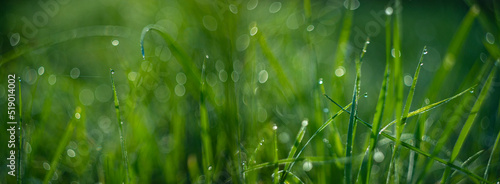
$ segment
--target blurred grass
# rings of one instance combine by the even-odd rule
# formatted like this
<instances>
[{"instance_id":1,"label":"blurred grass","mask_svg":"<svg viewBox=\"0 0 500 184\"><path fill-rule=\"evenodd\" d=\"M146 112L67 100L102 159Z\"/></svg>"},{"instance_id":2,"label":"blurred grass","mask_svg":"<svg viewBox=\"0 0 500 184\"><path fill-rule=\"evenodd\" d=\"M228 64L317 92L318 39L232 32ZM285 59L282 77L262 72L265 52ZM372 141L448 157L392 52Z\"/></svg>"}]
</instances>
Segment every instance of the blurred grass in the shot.
<instances>
[{"instance_id":1,"label":"blurred grass","mask_svg":"<svg viewBox=\"0 0 500 184\"><path fill-rule=\"evenodd\" d=\"M21 174L23 183L121 183L130 179L130 183L336 183L343 177L349 183L382 183L388 181L399 183L435 183L442 179L451 183L496 182L500 179L498 159L499 111L498 72L488 72L497 69L500 55L498 3L493 1L394 1L376 2L359 0L289 1L241 0L227 1L152 1L123 2L115 0L70 1L66 4L47 0L59 7L52 17L43 5L33 2L4 2L0 8L0 74L15 73L22 77L22 119ZM47 23L34 25L37 32L32 38L25 30L26 20L37 24L33 17L37 12L47 14ZM418 78L410 74L416 69L413 61L418 60L421 45L429 46ZM6 79L0 81L0 111L4 112L7 106ZM0 174L0 183L12 183L17 179ZM2 150L7 147L8 135L0 134ZM386 178L391 164L395 164L393 176L396 180ZM113 85L109 83L109 68L115 69ZM370 49L363 48L366 37L370 37ZM358 53L363 54L363 68L358 63ZM0 158L6 158L9 152L1 151ZM480 98L482 102L474 106L472 102ZM123 126L113 121L115 114ZM119 140L121 133L128 143ZM2 166L1 173L7 173L7 168ZM1 123L0 129L6 129L6 123ZM389 155L397 155L394 163ZM405 101L403 95L412 96Z\"/></svg>"}]
</instances>

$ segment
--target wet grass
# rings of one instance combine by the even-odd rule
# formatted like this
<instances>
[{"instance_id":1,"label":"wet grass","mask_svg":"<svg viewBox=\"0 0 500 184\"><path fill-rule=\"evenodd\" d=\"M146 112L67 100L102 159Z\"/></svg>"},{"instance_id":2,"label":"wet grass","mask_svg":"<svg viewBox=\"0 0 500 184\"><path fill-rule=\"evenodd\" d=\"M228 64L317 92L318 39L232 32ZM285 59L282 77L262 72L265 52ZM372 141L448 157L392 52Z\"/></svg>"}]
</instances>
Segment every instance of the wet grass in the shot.
<instances>
[{"instance_id":1,"label":"wet grass","mask_svg":"<svg viewBox=\"0 0 500 184\"><path fill-rule=\"evenodd\" d=\"M145 2L129 5L140 10L137 14L120 13L126 19L110 18L126 26L91 26L61 30L50 25L50 33L41 30L37 38L7 48L0 59L1 73L13 72L23 77L19 90L20 125L19 134L19 174L17 179L0 176L0 182L41 183L223 183L494 183L499 181L499 117L498 66L500 55L498 10L488 8L487 4L452 5L460 7L447 17L435 18L431 12L409 2L399 0L383 3L352 0L320 2L314 1L200 1L186 3L166 3ZM438 19L422 29L414 26L423 16ZM378 34L365 34L373 24L377 22ZM97 3L92 2L67 9L77 10ZM0 106L5 107L5 95L1 94Z\"/></svg>"}]
</instances>

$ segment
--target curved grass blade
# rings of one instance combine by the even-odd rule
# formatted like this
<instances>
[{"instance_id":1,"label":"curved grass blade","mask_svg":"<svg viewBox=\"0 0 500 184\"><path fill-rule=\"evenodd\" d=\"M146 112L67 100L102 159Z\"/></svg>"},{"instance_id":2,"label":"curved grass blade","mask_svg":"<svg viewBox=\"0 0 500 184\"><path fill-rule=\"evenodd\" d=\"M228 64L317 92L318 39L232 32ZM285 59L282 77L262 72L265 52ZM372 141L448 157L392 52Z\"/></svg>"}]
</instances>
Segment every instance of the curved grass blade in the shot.
<instances>
[{"instance_id":1,"label":"curved grass blade","mask_svg":"<svg viewBox=\"0 0 500 184\"><path fill-rule=\"evenodd\" d=\"M54 155L50 165L50 169L45 176L43 184L48 184L51 180L56 169L59 164L60 159L63 152L66 146L67 146L74 131L74 124L76 120L73 117L68 124L62 137L61 138Z\"/></svg>"},{"instance_id":2,"label":"curved grass blade","mask_svg":"<svg viewBox=\"0 0 500 184\"><path fill-rule=\"evenodd\" d=\"M488 95L493 79L496 73L497 67L494 67L487 79L487 80L480 92L479 96L471 110L471 111L463 127L452 151L451 156L449 160L449 163L453 163L457 157L474 122L477 116L482 104ZM449 176L451 169L452 168L447 167L444 172L443 175L441 182L442 183L446 182Z\"/></svg>"},{"instance_id":3,"label":"curved grass blade","mask_svg":"<svg viewBox=\"0 0 500 184\"><path fill-rule=\"evenodd\" d=\"M489 183L492 183L487 181L475 174L466 169L460 167L452 163L449 163L445 160L435 156L423 151L420 149L410 144L405 142L401 142L401 146L402 146L408 149L424 156L431 159L441 163L468 175L469 177ZM395 142L396 138L386 133L381 131L380 134L390 140ZM372 125L363 120L356 116L357 120L367 127L371 129L373 128ZM337 103L332 100L332 102L341 108L341 110L349 114L351 114L351 113Z\"/></svg>"},{"instance_id":4,"label":"curved grass blade","mask_svg":"<svg viewBox=\"0 0 500 184\"><path fill-rule=\"evenodd\" d=\"M411 112L408 114L407 118L424 113L442 105L450 101L463 95L464 94L472 92L477 85L477 84L453 96L434 103L421 108ZM384 132L387 128L396 123L399 120L394 120L388 124L383 128L381 129L379 133L380 133Z\"/></svg>"},{"instance_id":5,"label":"curved grass blade","mask_svg":"<svg viewBox=\"0 0 500 184\"><path fill-rule=\"evenodd\" d=\"M351 158L345 157L340 158L332 157L304 157L288 159L284 159L278 160L274 162L267 162L248 167L244 172L246 173L269 167L272 167L276 165L276 164L283 165L287 163L294 163L306 160L311 162L314 163L343 163L350 162L353 160L362 158L363 155L359 155Z\"/></svg>"},{"instance_id":6,"label":"curved grass blade","mask_svg":"<svg viewBox=\"0 0 500 184\"><path fill-rule=\"evenodd\" d=\"M46 47L60 43L72 40L81 38L102 36L117 37L122 37L126 38L132 36L132 30L126 27L118 26L91 26L87 27L79 28L73 30L50 35L44 36L44 39L37 40L32 44L36 44L33 46L30 45L33 43L17 46L16 50L10 51L4 55L0 61L0 67L8 62L13 60L23 55L44 47Z\"/></svg>"},{"instance_id":7,"label":"curved grass blade","mask_svg":"<svg viewBox=\"0 0 500 184\"><path fill-rule=\"evenodd\" d=\"M464 168L468 167L471 163L475 161L484 151L485 150L481 150L479 151L475 154L470 157L461 164L461 167ZM451 174L450 179L454 177L458 172L459 171L455 171Z\"/></svg>"},{"instance_id":8,"label":"curved grass blade","mask_svg":"<svg viewBox=\"0 0 500 184\"><path fill-rule=\"evenodd\" d=\"M296 139L289 153L287 158L294 158L294 156L296 152L302 141L305 134L308 123L308 120L303 120L301 124L301 127L296 137ZM283 172L282 174L280 183L284 182L286 179L287 172ZM290 164L285 164L285 170L288 171Z\"/></svg>"},{"instance_id":9,"label":"curved grass blade","mask_svg":"<svg viewBox=\"0 0 500 184\"><path fill-rule=\"evenodd\" d=\"M125 177L124 182L125 184L129 183L130 179L128 167L128 157L126 149L126 140L124 136L123 127L123 123L121 119L119 105L119 101L117 95L116 89L113 76L115 72L113 69L110 69L110 73L112 85L114 101L115 109L117 118L117 122L119 126L119 130L120 140L121 145L122 159L124 167Z\"/></svg>"},{"instance_id":10,"label":"curved grass blade","mask_svg":"<svg viewBox=\"0 0 500 184\"><path fill-rule=\"evenodd\" d=\"M320 127L308 140L294 158L294 160L297 160L305 149L307 145L311 142L314 137L315 137L322 131L330 124L332 123L334 119L344 112L346 110L340 110L335 114ZM293 167L295 163L295 161L291 161L290 165L287 170L287 172L290 172ZM348 108L353 104L348 104L347 106L341 108ZM326 97L329 98L329 97L325 94Z\"/></svg>"},{"instance_id":11,"label":"curved grass blade","mask_svg":"<svg viewBox=\"0 0 500 184\"><path fill-rule=\"evenodd\" d=\"M458 107L455 107L455 111L451 117L448 121L447 126L450 127L457 127L456 123L457 124L460 120L462 116L460 115L467 113L469 105L471 105L472 101L474 100L474 96L467 96L460 102ZM445 144L454 131L454 128L447 128L442 132L440 137L433 149L432 155L436 155L441 152ZM474 74L474 82L477 83L481 82L481 79L486 78L488 74L487 70L493 66L492 60L488 60L487 64L483 65L481 70L478 74ZM426 175L432 167L433 163L429 159L422 164L426 166L424 168L418 177L416 183L421 183ZM469 89L472 94L475 87L476 89L477 84L470 88Z\"/></svg>"},{"instance_id":12,"label":"curved grass blade","mask_svg":"<svg viewBox=\"0 0 500 184\"><path fill-rule=\"evenodd\" d=\"M396 126L396 143L394 147L394 151L391 157L391 161L396 159L397 152L398 152L401 140L401 136L408 117L414 94L415 90L415 87L418 80L420 70L423 64L423 56L428 53L425 45L422 51L421 56L416 69L411 87L408 95L405 104L402 117L401 117L400 121L397 121ZM390 168L394 168L395 172L394 173L395 183L399 183L399 176L397 172L399 170L397 166L398 165L394 165L391 163L398 163L396 160L395 162L391 162ZM387 183L391 183L390 178L391 180L391 178L390 174L392 169L390 169L388 173L387 179Z\"/></svg>"},{"instance_id":13,"label":"curved grass blade","mask_svg":"<svg viewBox=\"0 0 500 184\"><path fill-rule=\"evenodd\" d=\"M182 67L188 74L189 76L187 77L193 78L197 83L195 84L199 84L201 81L200 74L196 72L196 67L191 59L186 52L182 49L178 43L173 40L171 36L167 33L166 29L161 26L154 24L150 24L143 28L141 35L140 46L141 44L141 52L143 56L143 59L145 59L144 40L147 33L152 30L157 31L162 37L168 45L170 50L172 50L172 54L178 59L179 63Z\"/></svg>"},{"instance_id":14,"label":"curved grass blade","mask_svg":"<svg viewBox=\"0 0 500 184\"><path fill-rule=\"evenodd\" d=\"M498 159L499 161L498 155L500 155L500 149L498 149L498 147L500 143L500 131L497 136L496 140L492 149L492 151L488 160L484 174L484 177L482 177L486 180L488 180L488 176L490 168L492 161L494 162L492 163L497 163L498 165ZM496 159L495 157L496 155Z\"/></svg>"},{"instance_id":15,"label":"curved grass blade","mask_svg":"<svg viewBox=\"0 0 500 184\"><path fill-rule=\"evenodd\" d=\"M293 183L299 183L304 184L304 182L297 176L291 172L289 172L288 175L292 176ZM285 180L285 183L289 184L290 182L289 180ZM284 171L282 170L278 172L279 175L279 173L283 174ZM274 178L274 173L273 176Z\"/></svg>"}]
</instances>

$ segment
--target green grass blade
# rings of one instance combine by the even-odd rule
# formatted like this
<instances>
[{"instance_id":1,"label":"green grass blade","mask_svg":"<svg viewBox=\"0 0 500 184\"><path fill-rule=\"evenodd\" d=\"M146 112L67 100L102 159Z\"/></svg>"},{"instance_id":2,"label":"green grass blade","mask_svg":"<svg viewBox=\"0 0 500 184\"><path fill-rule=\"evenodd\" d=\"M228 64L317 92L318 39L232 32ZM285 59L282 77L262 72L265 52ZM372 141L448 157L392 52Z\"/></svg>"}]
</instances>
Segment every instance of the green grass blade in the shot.
<instances>
[{"instance_id":1,"label":"green grass blade","mask_svg":"<svg viewBox=\"0 0 500 184\"><path fill-rule=\"evenodd\" d=\"M4 54L0 61L0 67L9 62L19 57L37 50L43 48L51 46L60 43L66 42L72 40L83 38L92 37L99 37L103 36L112 37L122 37L126 38L131 37L132 33L132 29L126 27L109 25L107 26L92 26L79 28L68 31L57 33L47 37L28 44L20 45L16 50L10 51Z\"/></svg>"},{"instance_id":2,"label":"green grass blade","mask_svg":"<svg viewBox=\"0 0 500 184\"><path fill-rule=\"evenodd\" d=\"M452 163L449 163L445 160L430 154L410 144L405 142L401 142L401 146L402 146L408 149L426 157L441 163L468 175L469 177L489 183L490 183L483 178L473 173L468 170L456 165ZM394 142L396 141L396 138L390 135L385 132L381 131L380 134L381 135L385 137ZM356 116L357 120L363 124L365 126L371 129L373 128L372 125L363 120ZM351 113L337 103L332 100L332 102L341 108L341 110L349 114L351 114Z\"/></svg>"},{"instance_id":3,"label":"green grass blade","mask_svg":"<svg viewBox=\"0 0 500 184\"><path fill-rule=\"evenodd\" d=\"M128 167L128 156L126 148L126 141L125 136L123 130L123 123L121 119L120 113L119 102L113 76L115 72L113 69L110 69L110 73L112 85L114 101L115 109L117 118L117 122L119 126L119 131L121 147L122 157L123 166L124 166L125 177L124 181L126 184L129 183L130 179Z\"/></svg>"},{"instance_id":4,"label":"green grass blade","mask_svg":"<svg viewBox=\"0 0 500 184\"><path fill-rule=\"evenodd\" d=\"M300 183L303 184L305 183L296 175L291 172L290 171L287 175L293 176L292 177L292 181L293 181L292 183ZM285 180L285 183L290 183L292 182L289 181L291 180ZM282 170L282 171L277 172L283 174L283 172L285 171ZM274 177L274 174L273 175Z\"/></svg>"},{"instance_id":5,"label":"green grass blade","mask_svg":"<svg viewBox=\"0 0 500 184\"><path fill-rule=\"evenodd\" d=\"M479 7L476 5L472 5L468 12L460 24L460 25L453 37L450 43L445 55L442 63L436 74L433 78L434 79L429 88L428 95L430 100L434 100L438 93L436 93L434 89L440 89L444 81L452 69L456 62L456 58L460 52L463 46L473 24L475 19L480 11Z\"/></svg>"},{"instance_id":6,"label":"green grass blade","mask_svg":"<svg viewBox=\"0 0 500 184\"><path fill-rule=\"evenodd\" d=\"M143 28L141 35L140 43L141 47L141 52L144 60L146 57L145 53L144 44L145 37L147 33L153 30L158 32L164 39L167 44L172 51L172 54L178 59L179 63L185 71L186 71L189 78L195 80L195 84L199 84L201 81L200 75L197 71L196 67L194 63L186 52L186 51L182 49L178 43L174 40L172 38L167 32L166 29L158 25L154 24L150 24Z\"/></svg>"},{"instance_id":7,"label":"green grass blade","mask_svg":"<svg viewBox=\"0 0 500 184\"><path fill-rule=\"evenodd\" d=\"M274 168L275 166L273 174L274 176L273 180L275 184L278 184L280 180L278 172L279 172L279 164L277 163L279 159L278 153L278 149L277 126L275 125L273 126L274 142L274 161L275 163Z\"/></svg>"},{"instance_id":8,"label":"green grass blade","mask_svg":"<svg viewBox=\"0 0 500 184\"><path fill-rule=\"evenodd\" d=\"M276 164L283 165L287 163L294 163L306 160L311 162L314 163L345 163L350 162L353 160L359 159L363 157L363 155L359 155L351 158L345 157L340 158L334 157L304 157L288 159L283 159L272 162L268 162L257 164L253 166L248 167L244 172L246 173L250 172L269 167L274 167Z\"/></svg>"},{"instance_id":9,"label":"green grass blade","mask_svg":"<svg viewBox=\"0 0 500 184\"><path fill-rule=\"evenodd\" d=\"M353 104L348 104L347 106L343 107L340 108L344 109L339 111L335 114L322 125L308 140L294 158L294 159L298 159L302 153L305 149L307 145L311 142L314 137L315 137L321 132L329 125L333 122L333 120L345 111L344 108L348 108ZM287 168L287 172L290 172L293 167L295 163L295 161L294 161L292 162L291 162L289 167ZM326 94L327 98L329 98Z\"/></svg>"},{"instance_id":10,"label":"green grass blade","mask_svg":"<svg viewBox=\"0 0 500 184\"><path fill-rule=\"evenodd\" d=\"M470 157L466 160L460 165L462 168L466 168L467 167L478 158L479 158L484 151L485 150L481 150L479 151L475 154ZM454 177L458 172L459 171L455 171L451 174L450 179Z\"/></svg>"},{"instance_id":11,"label":"green grass blade","mask_svg":"<svg viewBox=\"0 0 500 184\"><path fill-rule=\"evenodd\" d=\"M353 145L352 147L354 137L355 129L355 125L356 121L355 117L357 109L356 106L357 106L358 92L360 81L360 64L359 60L356 64L356 71L357 71L353 93L352 98L351 114L349 120L347 136L346 149L345 155L346 157L350 157L352 153L352 151ZM352 163L350 162L345 164L344 172L345 182L346 184L350 184L351 182Z\"/></svg>"},{"instance_id":12,"label":"green grass blade","mask_svg":"<svg viewBox=\"0 0 500 184\"><path fill-rule=\"evenodd\" d=\"M61 156L64 151L65 147L67 146L74 131L74 124L76 120L73 117L68 124L63 135L60 140L60 141L57 147L50 165L50 169L45 176L44 180L44 184L48 184L51 180L55 171L56 171L57 167L58 167Z\"/></svg>"},{"instance_id":13,"label":"green grass blade","mask_svg":"<svg viewBox=\"0 0 500 184\"><path fill-rule=\"evenodd\" d=\"M481 91L478 98L474 104L464 126L463 126L459 136L452 151L449 163L453 163L457 157L473 124L484 101L488 95L491 84L496 73L497 67L494 67L487 79L486 82L481 90ZM446 182L449 176L451 169L452 168L447 167L443 175L441 182L442 183Z\"/></svg>"},{"instance_id":14,"label":"green grass blade","mask_svg":"<svg viewBox=\"0 0 500 184\"><path fill-rule=\"evenodd\" d=\"M206 176L206 183L211 183L212 181L212 167L213 161L212 157L213 157L210 133L209 128L210 126L208 118L208 115L205 102L205 63L204 61L202 68L202 77L200 97L200 123L201 133L200 131L202 142L203 167L203 170Z\"/></svg>"},{"instance_id":15,"label":"green grass blade","mask_svg":"<svg viewBox=\"0 0 500 184\"><path fill-rule=\"evenodd\" d=\"M492 162L498 164L498 159L499 161L498 155L500 155L500 149L498 149L498 147L500 143L500 131L497 136L496 140L492 149L492 151L488 160L484 174L484 177L482 177L486 180L488 180L488 176L490 168Z\"/></svg>"},{"instance_id":16,"label":"green grass blade","mask_svg":"<svg viewBox=\"0 0 500 184\"><path fill-rule=\"evenodd\" d=\"M369 183L370 180L371 168L373 164L373 159L374 151L376 146L379 133L380 127L382 123L384 110L387 96L387 85L389 78L389 63L386 62L386 66L384 74L384 80L383 80L381 89L379 95L376 107L376 111L374 117L373 128L369 137L369 147L368 158L367 156L368 161L366 167L366 171L365 178L361 180L361 183Z\"/></svg>"},{"instance_id":17,"label":"green grass blade","mask_svg":"<svg viewBox=\"0 0 500 184\"><path fill-rule=\"evenodd\" d=\"M296 137L296 139L289 153L287 158L294 158L294 156L296 152L302 141L305 134L308 123L308 120L303 120L301 125L302 125ZM281 182L284 182L286 179L287 172L283 172L281 178ZM285 169L286 171L289 169L290 165L291 164L285 164Z\"/></svg>"},{"instance_id":18,"label":"green grass blade","mask_svg":"<svg viewBox=\"0 0 500 184\"><path fill-rule=\"evenodd\" d=\"M276 72L279 82L283 85L285 89L290 90L295 97L299 99L299 96L289 80L275 55L272 52L267 43L266 39L263 34L259 31L257 34L258 42L265 57L266 57L274 71Z\"/></svg>"},{"instance_id":19,"label":"green grass blade","mask_svg":"<svg viewBox=\"0 0 500 184\"><path fill-rule=\"evenodd\" d=\"M474 91L474 88L478 85L475 85L453 96L434 103L421 108L416 110L409 113L408 114L407 118L424 113L440 106L450 101L463 95ZM381 129L379 133L381 133L387 129L389 127L397 122L399 120L394 120Z\"/></svg>"},{"instance_id":20,"label":"green grass blade","mask_svg":"<svg viewBox=\"0 0 500 184\"><path fill-rule=\"evenodd\" d=\"M427 55L427 50L425 46L424 46L423 50L422 50L420 59L417 65L417 69L416 69L411 87L408 95L405 104L402 116L400 120L396 122L396 143L394 147L394 151L391 157L391 161L392 160L396 159L397 152L399 151L400 141L401 136L403 131L409 114L410 108L412 103L415 90L416 83L417 83L420 71L423 64L423 58L426 53ZM397 165L392 165L392 163L398 164L398 161L394 161L396 162L391 162L390 168L394 167L395 171L395 176L394 174L395 182L399 184L399 176L397 172L399 170ZM390 178L391 168L388 173L387 181L390 181L391 177Z\"/></svg>"}]
</instances>

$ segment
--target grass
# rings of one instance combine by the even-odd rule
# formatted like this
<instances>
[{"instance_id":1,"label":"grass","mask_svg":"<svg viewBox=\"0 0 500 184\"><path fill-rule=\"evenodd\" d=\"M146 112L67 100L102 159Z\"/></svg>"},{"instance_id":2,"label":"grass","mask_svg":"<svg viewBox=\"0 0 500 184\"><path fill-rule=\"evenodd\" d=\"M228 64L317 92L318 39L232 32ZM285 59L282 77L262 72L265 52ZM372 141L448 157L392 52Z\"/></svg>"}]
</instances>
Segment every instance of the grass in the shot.
<instances>
[{"instance_id":1,"label":"grass","mask_svg":"<svg viewBox=\"0 0 500 184\"><path fill-rule=\"evenodd\" d=\"M115 1L90 1L85 3L70 2L43 27L37 26L39 32L30 39L9 20L1 24L15 29L0 28L0 32L6 39L0 39L0 74L15 73L24 79L19 81L18 100L20 123L18 138L19 173L17 177L0 176L0 183L206 183L493 183L500 182L499 145L500 136L499 117L498 66L500 55L499 13L496 2L417 3L398 0L387 2L349 1L207 1L179 2L147 1L118 6ZM6 106L6 95L2 92L5 81L0 81L0 109ZM95 18L82 18L86 10L96 10ZM22 4L15 6L34 13L33 7ZM10 32L21 33L21 43L15 44L15 36ZM14 9L1 14L3 19L18 9ZM75 20L82 20L86 26L74 25ZM0 134L2 142L9 138ZM0 157L5 158L7 153L1 152Z\"/></svg>"}]
</instances>

